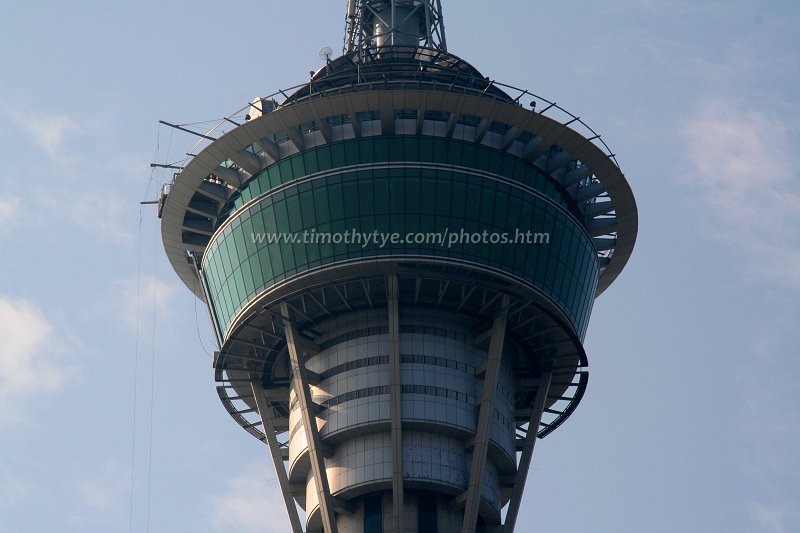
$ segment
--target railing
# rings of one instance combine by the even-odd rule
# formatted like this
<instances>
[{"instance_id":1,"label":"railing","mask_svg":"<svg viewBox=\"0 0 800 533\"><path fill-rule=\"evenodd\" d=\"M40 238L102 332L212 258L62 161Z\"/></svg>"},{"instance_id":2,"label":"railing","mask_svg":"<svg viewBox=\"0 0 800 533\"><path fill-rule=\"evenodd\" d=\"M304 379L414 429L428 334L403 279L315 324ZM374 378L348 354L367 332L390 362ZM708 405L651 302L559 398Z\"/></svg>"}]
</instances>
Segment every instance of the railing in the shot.
<instances>
[{"instance_id":1,"label":"railing","mask_svg":"<svg viewBox=\"0 0 800 533\"><path fill-rule=\"evenodd\" d=\"M610 148L597 132L582 120L556 103L537 94L511 85L471 75L465 76L463 70L447 68L459 63L469 64L450 54L435 50L421 50L430 54L427 61L418 60L401 63L407 66L411 64L424 66L428 77L450 78L449 83L442 80L406 79L410 73L405 70L397 71L395 75L405 79L391 79L391 70L361 69L361 65L348 55L338 58L332 65L340 63L350 67L344 72L317 76L308 82L278 90L260 99L265 100L275 100L282 98L276 109L304 101L340 94L389 89L424 89L454 93L471 94L506 102L510 101L524 108L526 105L539 114L555 114L551 118L572 129L600 148L619 169L619 164ZM212 128L205 132L191 150L183 161L183 167L197 153L216 138L245 120L247 113L254 104L249 104L220 119ZM375 67L381 60L374 60L363 65Z\"/></svg>"}]
</instances>

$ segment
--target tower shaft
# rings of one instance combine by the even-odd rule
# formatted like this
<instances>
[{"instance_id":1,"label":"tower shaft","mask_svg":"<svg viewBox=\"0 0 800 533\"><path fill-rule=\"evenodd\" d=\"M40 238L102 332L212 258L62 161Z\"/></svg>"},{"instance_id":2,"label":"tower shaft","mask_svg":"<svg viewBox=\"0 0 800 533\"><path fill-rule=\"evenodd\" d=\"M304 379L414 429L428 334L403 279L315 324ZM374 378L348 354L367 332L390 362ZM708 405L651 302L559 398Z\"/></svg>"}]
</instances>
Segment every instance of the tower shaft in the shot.
<instances>
[{"instance_id":1,"label":"tower shaft","mask_svg":"<svg viewBox=\"0 0 800 533\"><path fill-rule=\"evenodd\" d=\"M447 50L444 25L440 0L349 0L347 8L347 29L344 52L366 51L388 46L399 47L420 47L436 49L443 51Z\"/></svg>"}]
</instances>

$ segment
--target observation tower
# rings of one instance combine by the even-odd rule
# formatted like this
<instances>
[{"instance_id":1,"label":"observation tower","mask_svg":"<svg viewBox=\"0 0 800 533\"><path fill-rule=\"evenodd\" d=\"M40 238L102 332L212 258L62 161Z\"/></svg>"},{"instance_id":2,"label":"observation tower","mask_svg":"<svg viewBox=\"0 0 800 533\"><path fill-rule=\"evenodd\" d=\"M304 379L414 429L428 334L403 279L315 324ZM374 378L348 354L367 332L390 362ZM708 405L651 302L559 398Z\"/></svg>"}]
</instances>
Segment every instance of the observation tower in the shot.
<instances>
[{"instance_id":1,"label":"observation tower","mask_svg":"<svg viewBox=\"0 0 800 533\"><path fill-rule=\"evenodd\" d=\"M347 33L342 57L323 51L324 64L306 83L253 100L207 133L193 132L201 139L161 196L162 237L171 265L186 285L207 305L219 345L212 361L220 400L235 421L268 446L294 533L426 533L513 532L536 440L554 431L574 411L587 386L588 370L583 341L594 299L621 273L634 247L638 215L632 192L611 151L593 130L551 101L486 77L447 48L440 0L351 0L346 7Z\"/></svg>"}]
</instances>

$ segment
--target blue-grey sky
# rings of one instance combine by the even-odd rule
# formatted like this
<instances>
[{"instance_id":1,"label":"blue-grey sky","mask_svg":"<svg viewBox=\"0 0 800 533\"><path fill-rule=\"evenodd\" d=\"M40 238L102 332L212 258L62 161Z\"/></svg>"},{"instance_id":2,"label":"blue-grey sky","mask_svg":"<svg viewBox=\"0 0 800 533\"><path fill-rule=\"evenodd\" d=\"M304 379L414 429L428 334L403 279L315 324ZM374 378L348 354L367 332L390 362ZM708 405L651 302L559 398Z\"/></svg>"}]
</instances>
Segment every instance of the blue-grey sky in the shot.
<instances>
[{"instance_id":1,"label":"blue-grey sky","mask_svg":"<svg viewBox=\"0 0 800 533\"><path fill-rule=\"evenodd\" d=\"M800 5L796 2L559 2L443 0L448 46L488 76L555 100L604 134L634 189L640 211L640 240L626 271L596 303L586 342L592 379L580 408L562 428L538 443L524 501L519 530L564 533L786 533L800 531L800 145ZM208 352L212 344L206 312L174 275L165 259L154 209L138 202L154 198L169 172L151 172L148 163L179 160L196 139L156 124L159 119L188 124L219 119L254 98L301 82L321 64L317 52L326 45L341 50L346 1L29 1L0 0L0 489L0 532L286 532L287 522L266 448L231 421L216 397Z\"/></svg>"}]
</instances>

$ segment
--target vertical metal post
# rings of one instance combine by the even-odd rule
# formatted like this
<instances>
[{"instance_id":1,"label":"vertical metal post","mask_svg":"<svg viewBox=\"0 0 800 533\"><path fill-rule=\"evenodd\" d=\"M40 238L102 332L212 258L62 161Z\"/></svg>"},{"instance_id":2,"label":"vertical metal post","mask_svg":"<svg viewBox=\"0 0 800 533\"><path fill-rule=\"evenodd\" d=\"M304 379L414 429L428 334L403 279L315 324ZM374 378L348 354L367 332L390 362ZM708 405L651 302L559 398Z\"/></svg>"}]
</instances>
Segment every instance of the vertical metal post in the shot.
<instances>
[{"instance_id":1,"label":"vertical metal post","mask_svg":"<svg viewBox=\"0 0 800 533\"><path fill-rule=\"evenodd\" d=\"M289 309L286 303L281 303L281 312L288 350L294 379L295 391L300 406L303 423L308 443L310 460L315 482L322 521L325 533L338 533L334 510L334 505L326 472L324 460L321 454L322 444L317 425L315 409L313 404L304 360L301 356L298 343L298 335L296 326L290 318Z\"/></svg>"},{"instance_id":2,"label":"vertical metal post","mask_svg":"<svg viewBox=\"0 0 800 533\"><path fill-rule=\"evenodd\" d=\"M398 279L396 274L391 274L387 277L388 289L388 332L390 379L389 391L390 395L391 436L392 448L393 476L392 480L393 502L393 523L395 532L404 533L404 498L403 475L403 453L401 403L401 372L399 328Z\"/></svg>"},{"instance_id":3,"label":"vertical metal post","mask_svg":"<svg viewBox=\"0 0 800 533\"><path fill-rule=\"evenodd\" d=\"M274 423L274 416L272 410L267 404L264 397L264 391L263 387L255 382L251 382L251 388L255 399L256 407L261 419L263 428L284 499L293 533L303 533L303 528L295 505L294 496L289 483L288 477L283 460L281 456L279 444L275 436Z\"/></svg>"},{"instance_id":4,"label":"vertical metal post","mask_svg":"<svg viewBox=\"0 0 800 533\"><path fill-rule=\"evenodd\" d=\"M493 414L507 322L507 311L510 299L508 295L503 295L500 312L493 322L490 344L487 356L487 360L480 406L478 424L474 444L468 489L466 495L466 504L461 533L475 533L481 493L488 449L491 424Z\"/></svg>"},{"instance_id":5,"label":"vertical metal post","mask_svg":"<svg viewBox=\"0 0 800 533\"><path fill-rule=\"evenodd\" d=\"M425 47L432 47L433 39L433 30L431 13L432 9L431 0L426 0L424 4L424 8L426 28L426 34Z\"/></svg>"},{"instance_id":6,"label":"vertical metal post","mask_svg":"<svg viewBox=\"0 0 800 533\"><path fill-rule=\"evenodd\" d=\"M395 45L396 29L396 21L395 16L396 0L391 0L390 27L390 37L389 43L392 47Z\"/></svg>"},{"instance_id":7,"label":"vertical metal post","mask_svg":"<svg viewBox=\"0 0 800 533\"><path fill-rule=\"evenodd\" d=\"M541 420L545 407L552 376L552 362L544 368L535 399L522 453L519 462L506 517L502 533L513 533L518 515L522 497L538 433Z\"/></svg>"},{"instance_id":8,"label":"vertical metal post","mask_svg":"<svg viewBox=\"0 0 800 533\"><path fill-rule=\"evenodd\" d=\"M346 33L343 49L345 53L350 53L358 50L377 46L378 39L375 33L376 27L367 28L368 23L375 25L378 21L382 27L381 40L384 46L397 46L404 41L405 32L398 38L398 26L402 26L410 15L403 9L398 12L397 7L405 8L405 4L398 5L398 0L349 0L347 6L346 21ZM420 4L411 5L411 12L417 9L422 9L422 14L417 15L424 20L425 30L425 47L447 51L441 0L423 0Z\"/></svg>"},{"instance_id":9,"label":"vertical metal post","mask_svg":"<svg viewBox=\"0 0 800 533\"><path fill-rule=\"evenodd\" d=\"M445 31L441 0L437 0L437 18L439 30L439 39L440 41L438 47L442 50L446 52L447 48Z\"/></svg>"}]
</instances>

